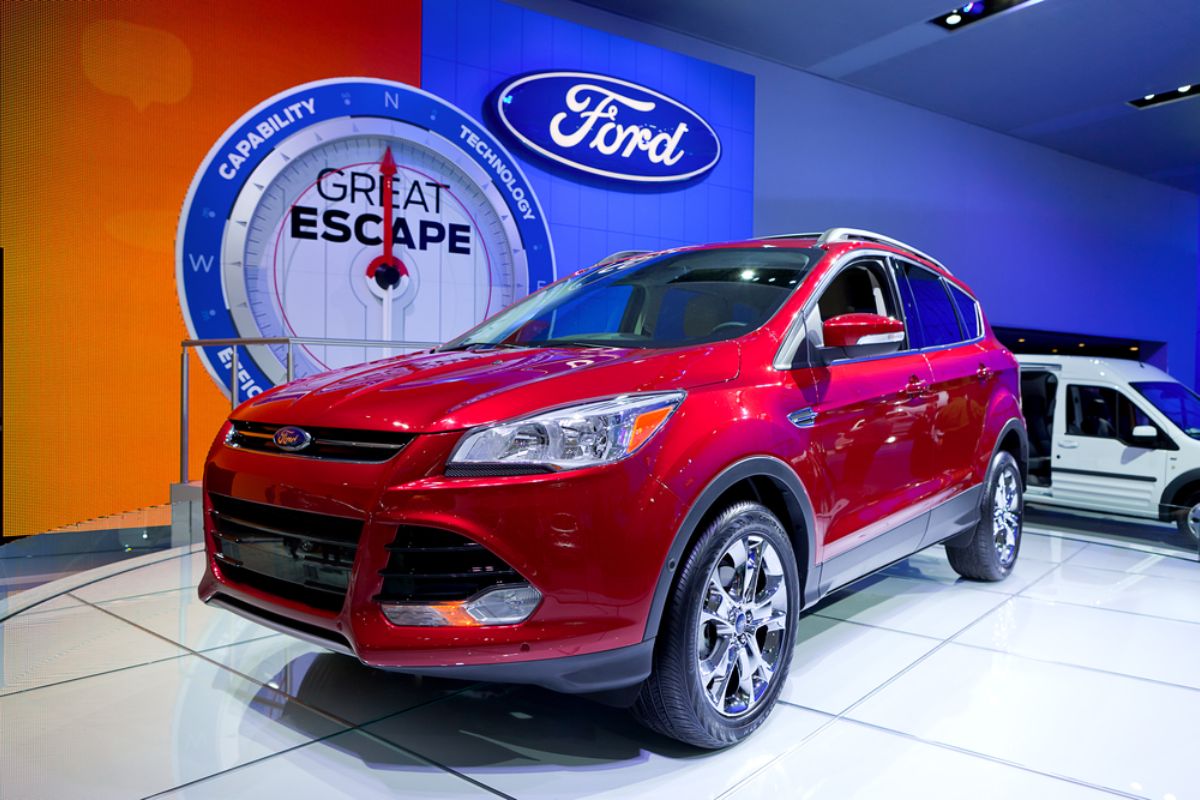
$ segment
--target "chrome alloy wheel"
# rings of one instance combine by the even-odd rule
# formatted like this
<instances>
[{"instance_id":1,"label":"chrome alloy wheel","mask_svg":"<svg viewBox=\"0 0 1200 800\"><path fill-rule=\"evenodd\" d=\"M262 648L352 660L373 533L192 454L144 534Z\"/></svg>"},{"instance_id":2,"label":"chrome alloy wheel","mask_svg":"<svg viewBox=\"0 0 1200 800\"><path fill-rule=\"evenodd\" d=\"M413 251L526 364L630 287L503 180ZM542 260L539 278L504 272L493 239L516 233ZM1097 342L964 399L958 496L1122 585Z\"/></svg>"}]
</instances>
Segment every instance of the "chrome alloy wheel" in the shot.
<instances>
[{"instance_id":1,"label":"chrome alloy wheel","mask_svg":"<svg viewBox=\"0 0 1200 800\"><path fill-rule=\"evenodd\" d=\"M730 544L709 575L697 627L698 674L703 692L715 709L725 716L737 717L749 713L767 692L788 640L788 599L786 583L780 555L763 536L750 533Z\"/></svg>"},{"instance_id":2,"label":"chrome alloy wheel","mask_svg":"<svg viewBox=\"0 0 1200 800\"><path fill-rule=\"evenodd\" d=\"M1187 515L1187 525L1193 536L1200 538L1200 502L1190 508Z\"/></svg>"},{"instance_id":3,"label":"chrome alloy wheel","mask_svg":"<svg viewBox=\"0 0 1200 800\"><path fill-rule=\"evenodd\" d=\"M1001 566L1006 567L1011 564L1015 556L1021 524L1021 513L1019 477L1011 470L1004 470L1000 475L995 488L992 511L994 542Z\"/></svg>"}]
</instances>

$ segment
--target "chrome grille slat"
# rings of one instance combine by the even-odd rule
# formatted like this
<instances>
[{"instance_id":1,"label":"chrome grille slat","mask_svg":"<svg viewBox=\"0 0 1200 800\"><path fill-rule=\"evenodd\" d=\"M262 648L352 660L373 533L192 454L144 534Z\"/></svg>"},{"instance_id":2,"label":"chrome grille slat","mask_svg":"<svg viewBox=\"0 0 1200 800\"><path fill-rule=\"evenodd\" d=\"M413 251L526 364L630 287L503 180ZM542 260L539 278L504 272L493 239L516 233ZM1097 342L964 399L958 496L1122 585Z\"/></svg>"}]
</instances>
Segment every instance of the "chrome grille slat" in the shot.
<instances>
[{"instance_id":1,"label":"chrome grille slat","mask_svg":"<svg viewBox=\"0 0 1200 800\"><path fill-rule=\"evenodd\" d=\"M355 463L382 463L396 456L416 437L412 434L384 431L372 431L314 427L304 428L313 438L311 443L301 451L283 451L274 444L274 433L284 424L272 424L234 420L226 442L229 447L278 456Z\"/></svg>"}]
</instances>

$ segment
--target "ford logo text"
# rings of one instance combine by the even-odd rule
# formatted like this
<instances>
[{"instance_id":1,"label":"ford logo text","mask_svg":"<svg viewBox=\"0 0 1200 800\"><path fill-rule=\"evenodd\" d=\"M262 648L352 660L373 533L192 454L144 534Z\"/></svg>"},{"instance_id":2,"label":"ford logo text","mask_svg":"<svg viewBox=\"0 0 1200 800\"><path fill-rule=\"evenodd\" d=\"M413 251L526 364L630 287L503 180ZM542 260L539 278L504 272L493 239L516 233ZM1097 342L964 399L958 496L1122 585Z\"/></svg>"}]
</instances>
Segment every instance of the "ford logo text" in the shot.
<instances>
[{"instance_id":1,"label":"ford logo text","mask_svg":"<svg viewBox=\"0 0 1200 800\"><path fill-rule=\"evenodd\" d=\"M285 426L276 430L273 437L273 442L278 449L288 452L297 452L309 446L314 439L306 430L293 426Z\"/></svg>"},{"instance_id":2,"label":"ford logo text","mask_svg":"<svg viewBox=\"0 0 1200 800\"><path fill-rule=\"evenodd\" d=\"M511 135L530 149L565 166L605 178L639 182L670 182L692 179L712 169L720 159L721 145L716 133L702 117L683 104L654 90L623 80L591 73L554 71L527 74L502 85L496 92L495 109L499 120Z\"/></svg>"}]
</instances>

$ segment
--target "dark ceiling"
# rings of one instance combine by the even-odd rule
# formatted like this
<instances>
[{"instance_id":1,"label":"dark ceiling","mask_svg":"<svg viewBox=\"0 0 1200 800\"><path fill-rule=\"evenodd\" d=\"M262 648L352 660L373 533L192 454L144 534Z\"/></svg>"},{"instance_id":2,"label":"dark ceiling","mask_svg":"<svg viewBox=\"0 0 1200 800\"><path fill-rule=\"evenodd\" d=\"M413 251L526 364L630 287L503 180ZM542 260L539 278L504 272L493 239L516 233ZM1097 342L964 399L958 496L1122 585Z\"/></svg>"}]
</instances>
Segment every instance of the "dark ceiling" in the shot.
<instances>
[{"instance_id":1,"label":"dark ceiling","mask_svg":"<svg viewBox=\"0 0 1200 800\"><path fill-rule=\"evenodd\" d=\"M1200 96L1141 110L1126 105L1129 99L1200 81L1200 0L1041 0L950 33L926 22L961 0L684 0L582 0L587 4L711 41L1189 191L1200 193Z\"/></svg>"}]
</instances>

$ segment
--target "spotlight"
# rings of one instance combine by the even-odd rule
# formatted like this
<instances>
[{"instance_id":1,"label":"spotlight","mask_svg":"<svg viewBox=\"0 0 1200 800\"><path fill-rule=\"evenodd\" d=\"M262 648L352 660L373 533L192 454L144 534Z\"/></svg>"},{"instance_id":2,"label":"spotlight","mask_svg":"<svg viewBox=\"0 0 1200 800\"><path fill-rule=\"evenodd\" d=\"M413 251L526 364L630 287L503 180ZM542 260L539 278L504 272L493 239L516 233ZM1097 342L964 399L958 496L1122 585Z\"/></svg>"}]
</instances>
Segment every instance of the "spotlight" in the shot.
<instances>
[{"instance_id":1,"label":"spotlight","mask_svg":"<svg viewBox=\"0 0 1200 800\"><path fill-rule=\"evenodd\" d=\"M947 11L928 21L946 30L959 30L969 25L992 16L1012 10L1025 5L1031 5L1041 0L974 0L959 7Z\"/></svg>"},{"instance_id":2,"label":"spotlight","mask_svg":"<svg viewBox=\"0 0 1200 800\"><path fill-rule=\"evenodd\" d=\"M1138 98L1128 101L1129 105L1141 109L1189 98L1200 95L1200 84L1189 83L1180 85L1176 88L1164 91L1148 93Z\"/></svg>"}]
</instances>

